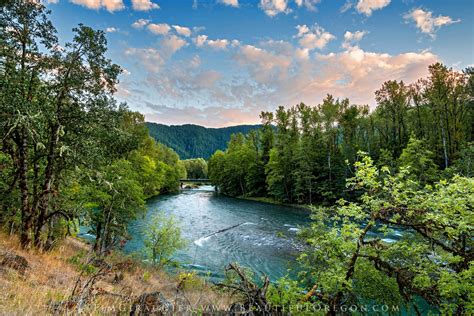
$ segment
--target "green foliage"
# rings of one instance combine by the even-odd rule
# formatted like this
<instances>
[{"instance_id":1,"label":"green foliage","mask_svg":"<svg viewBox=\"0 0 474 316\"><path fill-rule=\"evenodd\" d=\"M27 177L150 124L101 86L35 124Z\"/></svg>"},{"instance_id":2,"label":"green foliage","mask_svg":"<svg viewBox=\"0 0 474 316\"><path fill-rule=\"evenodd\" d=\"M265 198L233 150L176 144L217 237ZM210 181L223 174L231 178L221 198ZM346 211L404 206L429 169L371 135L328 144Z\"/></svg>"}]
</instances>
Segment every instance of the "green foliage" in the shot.
<instances>
[{"instance_id":1,"label":"green foliage","mask_svg":"<svg viewBox=\"0 0 474 316\"><path fill-rule=\"evenodd\" d=\"M145 252L147 256L152 262L154 266L162 267L174 263L171 258L175 252L185 246L185 241L181 236L181 230L173 216L166 216L163 212L159 212L154 214L146 228L145 233L145 238L144 242L145 246Z\"/></svg>"},{"instance_id":2,"label":"green foliage","mask_svg":"<svg viewBox=\"0 0 474 316\"><path fill-rule=\"evenodd\" d=\"M119 104L113 99L120 67L106 57L107 45L105 33L80 24L72 33L74 37L61 48L54 27L47 17L49 13L43 4L35 1L10 1L0 8L0 136L0 223L12 232L19 232L23 247L36 246L50 249L58 240L75 232L77 223L87 221L96 235L96 250L102 252L126 237L126 225L144 208L144 198L160 193L178 191L179 179L186 173L177 153L149 137L142 114L129 111L125 104Z\"/></svg>"},{"instance_id":3,"label":"green foliage","mask_svg":"<svg viewBox=\"0 0 474 316\"><path fill-rule=\"evenodd\" d=\"M132 165L129 161L121 159L114 162L95 174L95 178L91 179L90 183L82 188L87 199L86 209L88 222L96 239L94 248L101 253L110 250L110 247L115 245L122 239L127 237L127 224L145 210L144 196L142 187L136 179L135 172Z\"/></svg>"},{"instance_id":4,"label":"green foliage","mask_svg":"<svg viewBox=\"0 0 474 316\"><path fill-rule=\"evenodd\" d=\"M457 173L472 176L472 152L474 107L472 103L474 71L470 68L461 74L438 63L429 67L430 76L411 85L395 81L386 81L376 93L377 108L370 114L368 106L351 104L348 99L337 99L328 94L317 106L308 106L303 103L287 108L281 106L273 113L265 112L261 114L262 125L259 131L247 136L247 146L235 146L219 153L209 165L209 172L222 193L234 196L270 197L280 202L309 204L324 203L334 203L339 197L357 196L359 192L348 192L345 187L346 180L353 175L357 151L364 151L377 161L377 166L386 166L393 172L397 172L402 168L410 168L412 178L422 185L431 183L442 178L451 178ZM252 150L252 154L247 154L248 147Z\"/></svg>"},{"instance_id":5,"label":"green foliage","mask_svg":"<svg viewBox=\"0 0 474 316\"><path fill-rule=\"evenodd\" d=\"M414 178L414 179L422 184L428 183L434 181L436 178L437 171L437 167L433 160L434 154L430 151L424 148L423 141L415 139L414 137L410 137L406 148L404 148L399 158L399 166L402 168L410 168L410 173Z\"/></svg>"},{"instance_id":6,"label":"green foliage","mask_svg":"<svg viewBox=\"0 0 474 316\"><path fill-rule=\"evenodd\" d=\"M173 125L169 126L155 123L147 123L150 134L155 140L175 150L181 159L186 159L201 158L208 159L217 150L224 150L232 134L242 133L247 135L251 130L256 130L261 126L255 125L243 125L231 127L217 128L208 128L196 125L187 124L185 125Z\"/></svg>"},{"instance_id":7,"label":"green foliage","mask_svg":"<svg viewBox=\"0 0 474 316\"><path fill-rule=\"evenodd\" d=\"M68 263L75 267L81 272L86 275L90 275L94 274L97 270L98 269L91 264L87 262L86 257L87 253L85 251L81 251L76 254L66 259L67 263Z\"/></svg>"},{"instance_id":8,"label":"green foliage","mask_svg":"<svg viewBox=\"0 0 474 316\"><path fill-rule=\"evenodd\" d=\"M466 177L474 177L474 143L470 142L465 145L460 151L458 160L455 161L452 168L454 172Z\"/></svg>"},{"instance_id":9,"label":"green foliage","mask_svg":"<svg viewBox=\"0 0 474 316\"><path fill-rule=\"evenodd\" d=\"M185 173L184 167L180 161L176 153L171 149L161 144L155 142L151 137L147 136L143 142L141 147L129 153L128 158L131 162L134 168L137 177L137 181L143 186L145 197L150 197L155 196L161 193L174 192L179 189L179 179L183 177Z\"/></svg>"},{"instance_id":10,"label":"green foliage","mask_svg":"<svg viewBox=\"0 0 474 316\"><path fill-rule=\"evenodd\" d=\"M143 274L142 278L144 282L148 282L149 281L151 277L151 273L149 271L145 271Z\"/></svg>"},{"instance_id":11,"label":"green foliage","mask_svg":"<svg viewBox=\"0 0 474 316\"><path fill-rule=\"evenodd\" d=\"M268 302L274 306L280 306L285 307L301 305L301 309L305 309L304 305L311 305L311 302L302 303L302 298L306 294L306 290L303 285L302 287L297 280L293 280L285 277L280 279L275 283L270 285L268 289L267 296ZM311 310L311 308L308 309Z\"/></svg>"},{"instance_id":12,"label":"green foliage","mask_svg":"<svg viewBox=\"0 0 474 316\"><path fill-rule=\"evenodd\" d=\"M186 178L191 179L207 179L208 175L208 168L206 160L202 158L195 158L197 159L192 159L182 160L182 162L186 170Z\"/></svg>"},{"instance_id":13,"label":"green foliage","mask_svg":"<svg viewBox=\"0 0 474 316\"><path fill-rule=\"evenodd\" d=\"M225 194L233 196L258 196L262 189L263 169L263 165L259 163L261 156L260 148L253 142L258 135L251 133L249 135L237 134L232 136L226 152L218 151L210 158L208 166L209 168L209 178L213 183L218 185L219 191Z\"/></svg>"},{"instance_id":14,"label":"green foliage","mask_svg":"<svg viewBox=\"0 0 474 316\"><path fill-rule=\"evenodd\" d=\"M460 313L469 310L472 285L468 278L472 273L474 213L472 207L474 203L474 179L456 176L452 179L439 181L432 186L423 186L405 168L396 174L391 174L388 168L376 168L371 158L365 156L355 164L356 176L348 180L348 187L364 192L358 202L340 200L335 207L330 209L320 208L314 210L312 226L300 234L308 244L308 249L299 258L303 268L300 277L301 282L310 286L316 285L319 290L312 298L338 309L343 304L413 304L417 298L421 298L431 305L439 308L445 313ZM403 236L394 243L383 238L388 235L392 236L395 229L402 232Z\"/></svg>"}]
</instances>

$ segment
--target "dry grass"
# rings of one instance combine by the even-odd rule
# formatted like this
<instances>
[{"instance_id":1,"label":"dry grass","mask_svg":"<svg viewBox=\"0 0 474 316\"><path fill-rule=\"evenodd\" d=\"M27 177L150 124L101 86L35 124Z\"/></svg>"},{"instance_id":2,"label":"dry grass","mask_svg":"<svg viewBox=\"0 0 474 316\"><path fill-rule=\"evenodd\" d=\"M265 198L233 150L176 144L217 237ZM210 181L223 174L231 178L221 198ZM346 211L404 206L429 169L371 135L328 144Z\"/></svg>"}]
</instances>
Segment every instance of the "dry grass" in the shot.
<instances>
[{"instance_id":1,"label":"dry grass","mask_svg":"<svg viewBox=\"0 0 474 316\"><path fill-rule=\"evenodd\" d=\"M50 252L42 253L36 250L26 251L20 248L17 238L0 233L0 254L7 252L24 257L29 262L29 267L24 276L12 269L0 267L0 315L43 315L52 313L50 304L67 300L80 273L79 268L71 262L70 258L77 255L88 251L88 246L80 241L72 238L65 240L61 246ZM124 279L115 285L113 281L114 273L107 275L96 284L95 288L99 289L100 295L96 295L83 309L83 313L95 315L114 314L129 314L132 301L141 294L159 291L172 303L178 301L177 288L179 281L177 276L171 276L164 272L155 270L132 261L132 266L119 272L123 274ZM230 302L230 296L213 290L204 280L194 279L190 286L185 287L180 298L189 302L192 308L197 308L207 305L228 306ZM127 260L118 254L114 254L107 259L111 263L116 263Z\"/></svg>"}]
</instances>

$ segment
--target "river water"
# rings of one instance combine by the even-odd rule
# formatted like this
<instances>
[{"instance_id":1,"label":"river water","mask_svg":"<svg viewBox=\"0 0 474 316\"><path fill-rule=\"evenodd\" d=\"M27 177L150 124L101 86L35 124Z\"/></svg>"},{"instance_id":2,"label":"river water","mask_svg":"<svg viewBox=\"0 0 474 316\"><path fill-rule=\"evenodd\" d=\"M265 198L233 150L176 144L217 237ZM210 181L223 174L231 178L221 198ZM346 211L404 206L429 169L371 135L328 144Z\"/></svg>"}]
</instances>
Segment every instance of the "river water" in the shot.
<instances>
[{"instance_id":1,"label":"river water","mask_svg":"<svg viewBox=\"0 0 474 316\"><path fill-rule=\"evenodd\" d=\"M222 278L224 271L224 267L231 262L236 262L241 265L249 268L259 276L264 274L269 275L272 281L286 275L290 264L294 263L301 245L295 236L299 228L309 223L309 215L301 210L293 208L231 198L216 194L211 186L204 186L199 189L182 191L180 194L159 196L151 199L147 202L148 211L144 217L133 222L129 227L132 239L126 244L125 252L143 252L144 231L150 219L156 212L161 211L174 216L179 223L182 231L182 235L187 241L187 246L175 254L174 259L180 262L183 267L214 278ZM238 226L206 238L209 234L234 226Z\"/></svg>"}]
</instances>

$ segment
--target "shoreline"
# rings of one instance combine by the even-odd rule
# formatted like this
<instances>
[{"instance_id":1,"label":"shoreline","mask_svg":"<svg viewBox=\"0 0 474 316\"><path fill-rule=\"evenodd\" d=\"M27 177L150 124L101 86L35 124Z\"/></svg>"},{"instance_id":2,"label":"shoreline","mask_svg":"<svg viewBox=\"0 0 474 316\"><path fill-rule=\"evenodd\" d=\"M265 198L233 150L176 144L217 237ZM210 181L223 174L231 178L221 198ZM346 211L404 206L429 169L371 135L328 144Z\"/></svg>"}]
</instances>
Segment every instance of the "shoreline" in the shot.
<instances>
[{"instance_id":1,"label":"shoreline","mask_svg":"<svg viewBox=\"0 0 474 316\"><path fill-rule=\"evenodd\" d=\"M263 203L265 204L281 206L290 208L297 209L306 213L309 215L313 212L311 209L312 205L304 204L292 204L279 202L271 198L267 197L247 197L243 196L233 197L225 195L225 196L238 199L241 200Z\"/></svg>"}]
</instances>

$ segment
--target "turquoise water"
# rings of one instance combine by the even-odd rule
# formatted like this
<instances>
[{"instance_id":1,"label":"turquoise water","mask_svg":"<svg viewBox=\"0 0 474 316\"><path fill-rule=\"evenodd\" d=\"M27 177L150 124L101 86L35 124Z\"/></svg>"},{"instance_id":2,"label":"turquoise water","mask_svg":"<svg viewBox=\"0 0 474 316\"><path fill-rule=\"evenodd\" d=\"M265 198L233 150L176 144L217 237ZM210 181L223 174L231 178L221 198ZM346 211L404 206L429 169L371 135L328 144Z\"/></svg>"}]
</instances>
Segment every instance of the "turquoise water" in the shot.
<instances>
[{"instance_id":1,"label":"turquoise water","mask_svg":"<svg viewBox=\"0 0 474 316\"><path fill-rule=\"evenodd\" d=\"M134 222L128 227L132 238L125 247L125 252L143 252L143 234L150 217L158 211L162 211L175 217L180 224L183 236L187 241L187 247L177 252L174 257L184 267L191 270L195 270L204 275L209 273L211 277L218 278L223 277L224 267L231 262L236 262L251 269L258 275L267 274L273 280L286 275L289 264L294 263L299 251L302 246L295 236L299 228L309 223L309 215L297 209L250 201L240 200L218 195L209 186L194 190L187 190L175 195L160 196L149 200L147 204L148 211L145 217ZM209 234L235 225L238 226L206 238Z\"/></svg>"}]
</instances>

